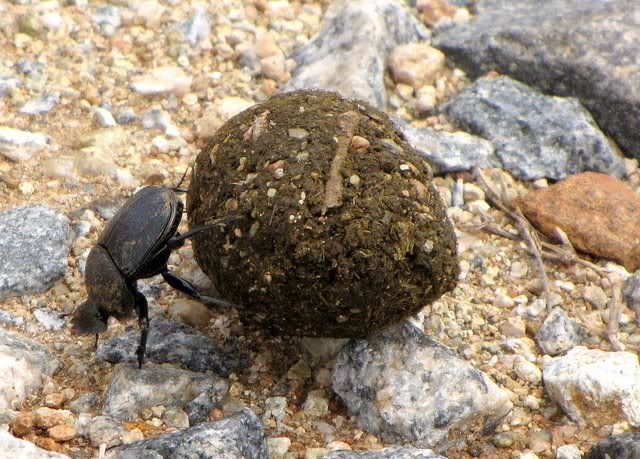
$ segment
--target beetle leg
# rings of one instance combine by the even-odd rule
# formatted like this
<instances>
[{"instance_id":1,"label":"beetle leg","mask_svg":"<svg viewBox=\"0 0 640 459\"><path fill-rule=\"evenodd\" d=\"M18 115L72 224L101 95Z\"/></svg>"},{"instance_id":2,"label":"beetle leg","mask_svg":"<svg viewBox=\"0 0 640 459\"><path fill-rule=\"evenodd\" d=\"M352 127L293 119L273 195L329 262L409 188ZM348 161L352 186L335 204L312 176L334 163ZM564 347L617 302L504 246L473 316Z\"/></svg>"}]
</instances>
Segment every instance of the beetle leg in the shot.
<instances>
[{"instance_id":1,"label":"beetle leg","mask_svg":"<svg viewBox=\"0 0 640 459\"><path fill-rule=\"evenodd\" d=\"M145 296L141 292L136 292L136 311L137 309L139 327L141 332L140 344L136 351L139 368L141 368L144 362L149 327L148 304Z\"/></svg>"},{"instance_id":2,"label":"beetle leg","mask_svg":"<svg viewBox=\"0 0 640 459\"><path fill-rule=\"evenodd\" d=\"M187 280L176 275L167 269L161 273L166 282L175 289L195 298L205 303L214 304L226 307L234 307L235 305L224 300L203 295Z\"/></svg>"},{"instance_id":3,"label":"beetle leg","mask_svg":"<svg viewBox=\"0 0 640 459\"><path fill-rule=\"evenodd\" d=\"M231 216L218 219L213 223L205 225L200 227L194 228L188 231L183 234L176 233L176 235L167 241L167 247L173 250L177 249L183 245L185 240L202 231L214 228L217 228L224 224L233 222L238 220L241 218L238 216Z\"/></svg>"}]
</instances>

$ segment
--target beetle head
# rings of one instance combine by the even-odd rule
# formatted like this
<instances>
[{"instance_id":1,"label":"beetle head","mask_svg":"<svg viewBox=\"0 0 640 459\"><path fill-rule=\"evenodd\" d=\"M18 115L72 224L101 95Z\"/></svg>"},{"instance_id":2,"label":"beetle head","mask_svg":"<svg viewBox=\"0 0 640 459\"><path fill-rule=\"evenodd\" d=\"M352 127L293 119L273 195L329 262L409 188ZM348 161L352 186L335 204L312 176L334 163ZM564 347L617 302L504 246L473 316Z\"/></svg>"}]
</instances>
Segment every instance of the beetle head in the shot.
<instances>
[{"instance_id":1,"label":"beetle head","mask_svg":"<svg viewBox=\"0 0 640 459\"><path fill-rule=\"evenodd\" d=\"M97 306L95 302L90 297L77 308L72 319L72 332L79 334L97 334L105 331L107 327L106 323L107 317Z\"/></svg>"}]
</instances>

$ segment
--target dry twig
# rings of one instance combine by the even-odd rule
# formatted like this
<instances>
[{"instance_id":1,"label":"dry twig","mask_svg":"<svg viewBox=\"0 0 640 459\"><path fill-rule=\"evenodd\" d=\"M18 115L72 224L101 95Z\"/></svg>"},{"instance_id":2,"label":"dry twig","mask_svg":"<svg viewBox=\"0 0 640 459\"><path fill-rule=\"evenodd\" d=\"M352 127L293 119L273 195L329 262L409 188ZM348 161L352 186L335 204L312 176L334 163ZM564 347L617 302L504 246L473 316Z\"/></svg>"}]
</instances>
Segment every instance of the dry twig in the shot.
<instances>
[{"instance_id":1,"label":"dry twig","mask_svg":"<svg viewBox=\"0 0 640 459\"><path fill-rule=\"evenodd\" d=\"M474 173L490 202L501 210L514 221L520 238L526 242L530 253L534 256L539 273L542 281L544 296L547 306L547 313L550 313L551 307L549 284L541 253L541 246L539 238L535 230L521 212L519 208L513 206L508 200L506 196L506 188L504 184L501 184L501 193L499 194L491 187L481 170L476 167ZM507 237L511 238L512 232Z\"/></svg>"},{"instance_id":2,"label":"dry twig","mask_svg":"<svg viewBox=\"0 0 640 459\"><path fill-rule=\"evenodd\" d=\"M618 337L619 324L621 315L622 305L620 299L620 295L622 284L622 279L617 275L612 273L608 276L611 286L611 296L608 303L609 309L609 321L606 335L612 347L616 351L624 351L625 347L620 341Z\"/></svg>"}]
</instances>

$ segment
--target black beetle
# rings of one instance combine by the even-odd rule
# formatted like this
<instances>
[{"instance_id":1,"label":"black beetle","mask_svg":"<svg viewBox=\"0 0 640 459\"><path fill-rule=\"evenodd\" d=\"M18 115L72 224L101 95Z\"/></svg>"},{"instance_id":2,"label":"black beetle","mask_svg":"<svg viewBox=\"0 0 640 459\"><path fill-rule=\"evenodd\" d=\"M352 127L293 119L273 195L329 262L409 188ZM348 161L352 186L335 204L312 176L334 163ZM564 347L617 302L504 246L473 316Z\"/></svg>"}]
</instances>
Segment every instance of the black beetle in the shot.
<instances>
[{"instance_id":1,"label":"black beetle","mask_svg":"<svg viewBox=\"0 0 640 459\"><path fill-rule=\"evenodd\" d=\"M160 274L170 286L189 295L205 302L229 305L223 301L201 295L191 283L169 271L167 263L172 251L182 246L186 239L197 233L233 220L235 217L226 218L198 228L192 229L183 234L177 233L183 212L183 204L175 192L184 190L159 186L146 186L130 197L109 221L88 255L85 272L85 283L88 299L78 307L72 320L72 332L97 335L106 329L107 319L111 316L122 318L129 316L134 309L137 313L141 336L139 347L136 351L139 367L143 365L149 326L147 298L137 290L137 280L151 277Z\"/></svg>"}]
</instances>

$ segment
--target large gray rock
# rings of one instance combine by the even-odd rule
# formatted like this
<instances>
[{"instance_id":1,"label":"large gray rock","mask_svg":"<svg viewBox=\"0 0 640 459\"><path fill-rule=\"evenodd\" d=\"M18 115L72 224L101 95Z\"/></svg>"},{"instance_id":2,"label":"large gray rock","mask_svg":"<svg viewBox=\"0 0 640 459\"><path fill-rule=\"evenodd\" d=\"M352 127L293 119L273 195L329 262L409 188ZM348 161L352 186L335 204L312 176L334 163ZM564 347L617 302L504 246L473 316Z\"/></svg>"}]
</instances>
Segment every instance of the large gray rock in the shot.
<instances>
[{"instance_id":1,"label":"large gray rock","mask_svg":"<svg viewBox=\"0 0 640 459\"><path fill-rule=\"evenodd\" d=\"M589 114L576 99L545 96L529 87L508 77L481 78L440 107L457 126L492 142L497 157L502 167L522 180L532 180L544 177L556 180L584 171L596 171L606 173L619 178L625 175L624 161L614 145L599 129Z\"/></svg>"},{"instance_id":2,"label":"large gray rock","mask_svg":"<svg viewBox=\"0 0 640 459\"><path fill-rule=\"evenodd\" d=\"M8 432L0 430L0 457L6 458L33 459L69 459L69 456L63 454L47 451L28 441L16 438Z\"/></svg>"},{"instance_id":3,"label":"large gray rock","mask_svg":"<svg viewBox=\"0 0 640 459\"><path fill-rule=\"evenodd\" d=\"M626 421L633 426L640 426L640 368L637 355L629 352L607 352L578 346L569 351L565 356L553 358L543 369L543 379L546 392L565 412L571 419L583 425L604 426Z\"/></svg>"},{"instance_id":4,"label":"large gray rock","mask_svg":"<svg viewBox=\"0 0 640 459\"><path fill-rule=\"evenodd\" d=\"M355 451L341 450L328 453L322 456L322 459L447 459L443 456L438 455L429 449L420 449L408 446L401 447L390 447L379 450L367 451Z\"/></svg>"},{"instance_id":5,"label":"large gray rock","mask_svg":"<svg viewBox=\"0 0 640 459\"><path fill-rule=\"evenodd\" d=\"M538 345L543 351L546 354L554 356L565 352L580 344L584 338L585 334L578 322L568 317L562 308L556 307L552 312L545 320L535 337Z\"/></svg>"},{"instance_id":6,"label":"large gray rock","mask_svg":"<svg viewBox=\"0 0 640 459\"><path fill-rule=\"evenodd\" d=\"M638 31L640 27L640 3L626 0L546 0L542 2L527 0L485 0L477 3L477 15L474 20L446 30L434 39L434 45L440 49L473 77L480 76L492 69L537 87L547 94L578 97L594 116L600 126L610 134L628 155L640 157L640 62L637 58Z\"/></svg>"},{"instance_id":7,"label":"large gray rock","mask_svg":"<svg viewBox=\"0 0 640 459\"><path fill-rule=\"evenodd\" d=\"M0 300L11 294L22 294L42 292L46 290L63 277L67 267L67 256L69 252L70 232L69 220L63 215L44 205L31 205L18 207L0 212Z\"/></svg>"},{"instance_id":8,"label":"large gray rock","mask_svg":"<svg viewBox=\"0 0 640 459\"><path fill-rule=\"evenodd\" d=\"M191 370L201 372L212 371L225 377L241 366L241 358L233 352L225 350L208 337L198 332L190 326L158 317L151 318L146 353L146 360L157 363L178 363ZM125 362L137 362L135 351L139 343L140 333L137 328L132 328L121 335L113 338L99 345L97 352L98 359L114 363Z\"/></svg>"},{"instance_id":9,"label":"large gray rock","mask_svg":"<svg viewBox=\"0 0 640 459\"><path fill-rule=\"evenodd\" d=\"M162 405L166 407L183 407L203 393L214 394L219 401L228 391L228 383L214 374L203 374L180 369L169 365L156 365L147 363L140 369L135 366L123 364L116 369L107 392L102 412L105 415L124 420L133 419L146 408Z\"/></svg>"},{"instance_id":10,"label":"large gray rock","mask_svg":"<svg viewBox=\"0 0 640 459\"><path fill-rule=\"evenodd\" d=\"M244 410L235 414L217 421L204 423L194 427L163 435L157 438L137 442L116 448L107 453L106 458L111 459L137 459L142 458L189 459L193 458L206 459L268 459L268 449L262 426L257 416L251 410Z\"/></svg>"},{"instance_id":11,"label":"large gray rock","mask_svg":"<svg viewBox=\"0 0 640 459\"><path fill-rule=\"evenodd\" d=\"M439 452L452 446L449 436L456 432L465 432L465 438L492 430L510 411L512 407L508 394L491 381L487 376L464 361L450 349L432 340L412 325L405 323L369 337L365 340L354 340L339 353L333 373L333 388L356 417L361 427L376 434L380 434L385 441L408 443L423 448L432 448Z\"/></svg>"},{"instance_id":12,"label":"large gray rock","mask_svg":"<svg viewBox=\"0 0 640 459\"><path fill-rule=\"evenodd\" d=\"M43 379L54 374L60 364L54 357L49 350L32 340L15 333L0 328L0 376L0 412L9 409L15 409L28 396L39 390L43 383Z\"/></svg>"},{"instance_id":13,"label":"large gray rock","mask_svg":"<svg viewBox=\"0 0 640 459\"><path fill-rule=\"evenodd\" d=\"M399 120L394 120L395 124L405 136L407 141L422 155L428 158L433 167L436 174L444 174L449 172L466 171L474 167L487 168L499 167L500 162L496 156L492 143L482 138L463 132L452 133L443 131L438 131L429 127L416 127Z\"/></svg>"},{"instance_id":14,"label":"large gray rock","mask_svg":"<svg viewBox=\"0 0 640 459\"><path fill-rule=\"evenodd\" d=\"M321 31L309 42L293 51L289 57L295 60L297 64L290 82L283 88L284 92L299 89L322 89L335 91L346 97L352 97L364 100L381 109L386 106L386 92L383 78L387 60L391 52L397 45L427 38L426 30L417 19L396 0L338 0L331 5L325 14Z\"/></svg>"},{"instance_id":15,"label":"large gray rock","mask_svg":"<svg viewBox=\"0 0 640 459\"><path fill-rule=\"evenodd\" d=\"M640 432L626 432L618 435L613 435L606 439L600 441L585 455L584 459L635 459L640 457Z\"/></svg>"}]
</instances>

